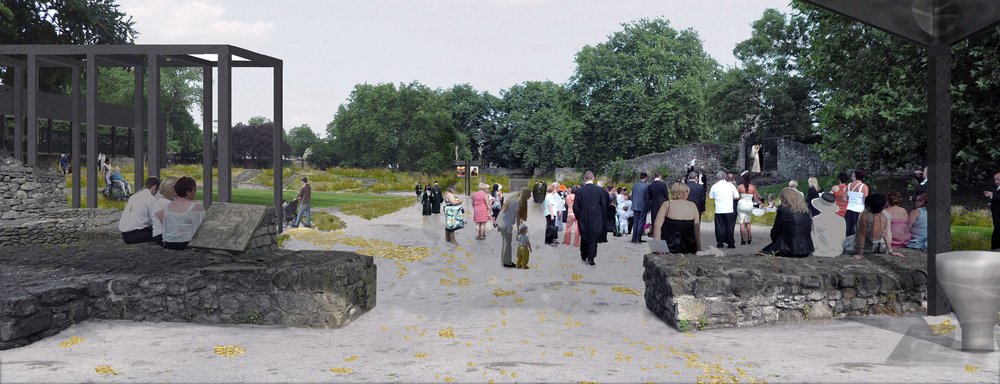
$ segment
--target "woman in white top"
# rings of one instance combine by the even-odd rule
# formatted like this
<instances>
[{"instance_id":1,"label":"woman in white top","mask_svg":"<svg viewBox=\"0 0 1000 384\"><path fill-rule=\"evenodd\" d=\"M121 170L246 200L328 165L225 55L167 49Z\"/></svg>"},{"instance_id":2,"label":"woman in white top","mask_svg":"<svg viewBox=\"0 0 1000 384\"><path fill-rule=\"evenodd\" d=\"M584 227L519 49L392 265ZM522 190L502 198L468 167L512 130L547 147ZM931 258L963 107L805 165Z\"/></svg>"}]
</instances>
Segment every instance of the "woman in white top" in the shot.
<instances>
[{"instance_id":1,"label":"woman in white top","mask_svg":"<svg viewBox=\"0 0 1000 384\"><path fill-rule=\"evenodd\" d=\"M844 217L847 225L846 234L848 236L854 235L861 212L865 210L865 200L869 194L869 187L864 183L865 173L863 169L857 169L852 174L852 182L848 184L846 193L848 201L847 210Z\"/></svg>"},{"instance_id":2,"label":"woman in white top","mask_svg":"<svg viewBox=\"0 0 1000 384\"><path fill-rule=\"evenodd\" d=\"M185 249L188 243L196 232L205 216L205 211L201 204L194 201L197 189L195 180L184 175L175 183L174 187L177 197L161 211L157 213L157 218L162 221L164 227L162 236L163 242L163 247L170 249Z\"/></svg>"},{"instance_id":3,"label":"woman in white top","mask_svg":"<svg viewBox=\"0 0 1000 384\"><path fill-rule=\"evenodd\" d=\"M162 181L160 187L156 202L152 206L152 233L154 242L159 245L163 245L162 235L163 233L163 223L161 219L161 213L169 203L173 201L177 197L174 186L177 181L176 177L171 176Z\"/></svg>"}]
</instances>

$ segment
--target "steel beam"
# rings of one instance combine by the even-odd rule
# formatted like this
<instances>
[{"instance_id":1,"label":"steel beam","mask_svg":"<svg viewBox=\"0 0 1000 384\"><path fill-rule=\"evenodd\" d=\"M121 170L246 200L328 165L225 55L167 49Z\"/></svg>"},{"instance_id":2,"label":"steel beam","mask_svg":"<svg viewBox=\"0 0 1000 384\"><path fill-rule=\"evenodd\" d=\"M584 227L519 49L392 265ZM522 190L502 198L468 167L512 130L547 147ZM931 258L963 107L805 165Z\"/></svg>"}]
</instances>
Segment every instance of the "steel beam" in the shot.
<instances>
[{"instance_id":1,"label":"steel beam","mask_svg":"<svg viewBox=\"0 0 1000 384\"><path fill-rule=\"evenodd\" d=\"M37 119L38 67L36 55L27 55L27 82L28 80L27 95L27 158L25 163L30 167L37 167L38 128Z\"/></svg>"},{"instance_id":2,"label":"steel beam","mask_svg":"<svg viewBox=\"0 0 1000 384\"><path fill-rule=\"evenodd\" d=\"M159 131L166 128L160 126L160 121L159 117L160 113L159 102L161 91L159 63L159 59L157 55L150 55L147 57L148 79L148 94L147 113L148 137L147 154L149 158L148 171L150 176L159 177L162 166L160 155L160 145L159 141L161 137Z\"/></svg>"},{"instance_id":3,"label":"steel beam","mask_svg":"<svg viewBox=\"0 0 1000 384\"><path fill-rule=\"evenodd\" d=\"M274 203L276 209L278 223L284 223L282 204L283 200L282 192L283 188L283 157L282 153L283 135L283 69L280 65L273 68L273 112L274 116L273 123L273 141L272 164L274 171L273 189ZM283 226L279 224L279 231Z\"/></svg>"},{"instance_id":4,"label":"steel beam","mask_svg":"<svg viewBox=\"0 0 1000 384\"><path fill-rule=\"evenodd\" d=\"M927 125L929 182L928 187L928 240L927 259L928 279L927 286L928 316L943 315L951 312L951 307L939 286L937 278L936 255L950 251L951 237L950 229L951 217L951 157L952 149L951 126L951 96L950 91L952 58L950 46L945 45L936 45L928 49L928 79L927 88L928 112Z\"/></svg>"},{"instance_id":5,"label":"steel beam","mask_svg":"<svg viewBox=\"0 0 1000 384\"><path fill-rule=\"evenodd\" d=\"M213 68L207 66L203 68L203 93L202 106L203 110L202 123L203 133L202 137L203 153L203 205L206 210L212 205L213 181L213 160L214 152L212 147L213 93Z\"/></svg>"},{"instance_id":6,"label":"steel beam","mask_svg":"<svg viewBox=\"0 0 1000 384\"><path fill-rule=\"evenodd\" d=\"M71 179L71 184L72 208L81 208L81 195L80 140L80 101L81 97L80 88L80 77L81 71L80 67L72 67L72 89L71 91L72 115L70 123L71 127L71 157L70 161L72 170Z\"/></svg>"},{"instance_id":7,"label":"steel beam","mask_svg":"<svg viewBox=\"0 0 1000 384\"><path fill-rule=\"evenodd\" d=\"M86 156L88 177L87 190L87 206L91 208L97 208L98 198L98 170L101 164L97 164L98 153L97 148L97 121L96 117L98 97L97 86L98 67L95 53L87 55L87 152Z\"/></svg>"},{"instance_id":8,"label":"steel beam","mask_svg":"<svg viewBox=\"0 0 1000 384\"><path fill-rule=\"evenodd\" d=\"M219 57L218 80L218 110L218 176L219 202L231 203L231 162L232 158L231 141L232 113L232 57L226 49Z\"/></svg>"},{"instance_id":9,"label":"steel beam","mask_svg":"<svg viewBox=\"0 0 1000 384\"><path fill-rule=\"evenodd\" d=\"M132 127L133 133L133 155L135 163L134 170L134 190L144 186L145 177L144 142L143 104L144 105L144 66L136 66L134 69L134 93L133 108L134 126Z\"/></svg>"}]
</instances>

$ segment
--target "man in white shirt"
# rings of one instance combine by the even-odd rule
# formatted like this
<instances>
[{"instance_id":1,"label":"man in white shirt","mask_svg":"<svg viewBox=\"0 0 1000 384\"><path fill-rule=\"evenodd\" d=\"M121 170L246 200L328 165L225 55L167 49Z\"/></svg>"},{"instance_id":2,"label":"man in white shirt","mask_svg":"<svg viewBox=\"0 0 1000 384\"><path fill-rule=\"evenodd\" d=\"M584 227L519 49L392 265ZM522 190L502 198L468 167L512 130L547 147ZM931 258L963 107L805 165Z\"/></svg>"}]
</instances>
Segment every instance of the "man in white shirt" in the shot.
<instances>
[{"instance_id":1,"label":"man in white shirt","mask_svg":"<svg viewBox=\"0 0 1000 384\"><path fill-rule=\"evenodd\" d=\"M710 196L715 202L715 234L718 248L722 248L724 243L730 248L735 248L735 239L734 235L736 216L734 209L734 201L739 200L740 196L733 182L734 178L732 174L727 175L725 172L720 171L717 175L720 180L710 188Z\"/></svg>"},{"instance_id":2,"label":"man in white shirt","mask_svg":"<svg viewBox=\"0 0 1000 384\"><path fill-rule=\"evenodd\" d=\"M131 196L122 213L118 226L119 230L122 234L123 241L127 244L133 244L152 241L152 222L155 218L153 210L157 199L156 195L159 189L160 181L158 177L148 177L145 182L145 189Z\"/></svg>"}]
</instances>

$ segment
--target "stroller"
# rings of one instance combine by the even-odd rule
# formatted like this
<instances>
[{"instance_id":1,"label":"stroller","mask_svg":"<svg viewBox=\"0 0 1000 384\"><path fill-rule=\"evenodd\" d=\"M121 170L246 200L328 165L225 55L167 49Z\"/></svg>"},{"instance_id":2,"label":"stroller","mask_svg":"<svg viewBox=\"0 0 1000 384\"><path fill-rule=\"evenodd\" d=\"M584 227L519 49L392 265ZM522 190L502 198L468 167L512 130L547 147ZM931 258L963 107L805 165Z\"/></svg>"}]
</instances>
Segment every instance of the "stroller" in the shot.
<instances>
[{"instance_id":1,"label":"stroller","mask_svg":"<svg viewBox=\"0 0 1000 384\"><path fill-rule=\"evenodd\" d=\"M283 202L283 219L282 226L290 226L295 219L297 215L298 211L298 200L293 200L290 202Z\"/></svg>"}]
</instances>

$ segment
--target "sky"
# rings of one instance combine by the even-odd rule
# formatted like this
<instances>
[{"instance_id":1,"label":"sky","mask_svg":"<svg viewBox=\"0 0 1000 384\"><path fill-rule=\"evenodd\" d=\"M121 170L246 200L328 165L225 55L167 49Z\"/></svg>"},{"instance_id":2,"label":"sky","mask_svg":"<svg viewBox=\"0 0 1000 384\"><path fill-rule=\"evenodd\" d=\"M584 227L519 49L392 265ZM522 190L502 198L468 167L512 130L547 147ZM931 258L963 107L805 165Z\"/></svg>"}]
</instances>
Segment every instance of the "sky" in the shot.
<instances>
[{"instance_id":1,"label":"sky","mask_svg":"<svg viewBox=\"0 0 1000 384\"><path fill-rule=\"evenodd\" d=\"M286 130L307 123L319 136L323 136L339 105L346 103L355 84L406 83L416 81L433 88L449 89L452 85L469 83L476 89L499 96L501 90L525 81L567 82L575 70L574 56L583 46L604 43L609 35L622 30L621 24L645 18L666 18L675 29L693 28L702 38L705 50L725 68L737 64L732 52L736 44L750 37L752 24L768 7L789 13L788 0L400 0L118 0L122 10L134 18L137 44L230 44L284 60L284 125ZM272 75L270 69L235 68L233 78L233 122L244 122L254 116L272 117ZM193 111L198 122L200 111Z\"/></svg>"}]
</instances>

